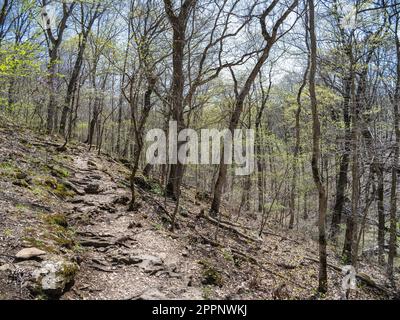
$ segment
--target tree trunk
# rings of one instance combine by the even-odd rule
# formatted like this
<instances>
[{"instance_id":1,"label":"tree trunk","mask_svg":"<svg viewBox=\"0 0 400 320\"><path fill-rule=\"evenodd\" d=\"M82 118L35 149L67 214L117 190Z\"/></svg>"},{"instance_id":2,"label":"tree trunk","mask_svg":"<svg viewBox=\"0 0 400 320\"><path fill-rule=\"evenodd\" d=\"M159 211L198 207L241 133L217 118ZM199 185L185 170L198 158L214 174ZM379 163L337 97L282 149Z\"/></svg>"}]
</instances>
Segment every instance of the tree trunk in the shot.
<instances>
[{"instance_id":1,"label":"tree trunk","mask_svg":"<svg viewBox=\"0 0 400 320\"><path fill-rule=\"evenodd\" d=\"M68 115L71 111L71 102L73 94L76 88L82 65L83 60L83 56L86 46L86 36L84 35L82 40L82 44L79 47L78 55L76 59L71 77L68 83L67 92L65 99L60 121L59 132L62 136L66 134L65 130L66 128Z\"/></svg>"},{"instance_id":2,"label":"tree trunk","mask_svg":"<svg viewBox=\"0 0 400 320\"><path fill-rule=\"evenodd\" d=\"M383 168L382 166L378 166L376 171L378 183L377 190L377 197L378 203L377 201L378 215L378 259L380 264L384 264L384 257L385 235L385 227L384 204L384 179L383 174L384 176Z\"/></svg>"},{"instance_id":3,"label":"tree trunk","mask_svg":"<svg viewBox=\"0 0 400 320\"><path fill-rule=\"evenodd\" d=\"M56 67L58 58L55 49L53 49L50 54L50 61L48 65L48 79L47 79L49 91L49 100L47 110L47 133L52 134L54 129L56 112L56 103L55 99L56 91Z\"/></svg>"},{"instance_id":4,"label":"tree trunk","mask_svg":"<svg viewBox=\"0 0 400 320\"><path fill-rule=\"evenodd\" d=\"M316 85L317 53L317 40L315 32L315 11L314 0L308 0L309 7L310 41L311 52L310 53L310 75L309 86L313 123L313 139L312 168L313 176L319 195L319 214L318 218L319 240L319 282L318 291L321 293L326 293L328 289L327 268L326 235L325 226L326 222L327 198L325 189L319 169L319 163L321 159L320 146L320 139L321 135L316 92Z\"/></svg>"},{"instance_id":5,"label":"tree trunk","mask_svg":"<svg viewBox=\"0 0 400 320\"><path fill-rule=\"evenodd\" d=\"M173 66L173 72L171 93L171 97L170 101L172 109L172 119L177 122L177 130L179 132L185 128L183 113L184 88L185 80L183 68L184 57L185 53L184 50L186 43L186 35L187 21L190 13L196 2L195 0L185 0L181 5L179 15L175 15L172 2L169 0L164 0L164 7L173 30L172 58ZM183 166L178 159L177 163L171 163L171 158L170 160L171 166L169 178L165 192L174 198L177 199L184 170ZM177 148L178 152L182 143L178 143Z\"/></svg>"},{"instance_id":6,"label":"tree trunk","mask_svg":"<svg viewBox=\"0 0 400 320\"><path fill-rule=\"evenodd\" d=\"M345 92L344 96L343 111L343 115L345 126L345 132L344 151L343 155L340 160L339 171L339 176L337 181L336 190L336 198L333 212L332 219L330 234L330 239L336 244L338 233L339 233L343 210L345 202L345 192L348 182L348 172L350 157L351 129L350 130L351 122L349 114L349 110L351 95L351 83L352 79L345 79L344 84L345 82L344 88Z\"/></svg>"},{"instance_id":7,"label":"tree trunk","mask_svg":"<svg viewBox=\"0 0 400 320\"><path fill-rule=\"evenodd\" d=\"M394 259L397 253L397 187L399 167L400 145L400 114L399 110L400 104L400 50L399 27L399 14L398 11L396 15L395 36L397 60L397 80L395 96L393 103L394 117L395 143L393 149L392 172L390 207L390 235L389 244L388 267L388 275L390 280L394 285Z\"/></svg>"}]
</instances>

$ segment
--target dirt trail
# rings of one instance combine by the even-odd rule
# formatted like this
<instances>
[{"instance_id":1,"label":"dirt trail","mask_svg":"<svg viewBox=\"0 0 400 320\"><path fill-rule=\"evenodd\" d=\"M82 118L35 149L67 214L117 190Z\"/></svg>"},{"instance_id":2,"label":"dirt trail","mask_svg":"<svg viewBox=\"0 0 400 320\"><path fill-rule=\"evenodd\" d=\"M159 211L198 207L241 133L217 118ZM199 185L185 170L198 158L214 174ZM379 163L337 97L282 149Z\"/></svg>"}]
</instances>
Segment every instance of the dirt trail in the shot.
<instances>
[{"instance_id":1,"label":"dirt trail","mask_svg":"<svg viewBox=\"0 0 400 320\"><path fill-rule=\"evenodd\" d=\"M189 287L189 270L198 268L195 262L184 257L180 254L186 250L178 242L166 234L165 236L156 229L154 225L139 213L127 212L128 188L117 182L108 167L110 163L103 163L102 159L90 153L74 155L74 166L77 170L71 180L79 189L79 194L70 201L71 212L68 217L77 232L81 245L84 249L80 271L71 290L63 296L63 299L130 299L134 298L201 299L202 295L201 288Z\"/></svg>"},{"instance_id":2,"label":"dirt trail","mask_svg":"<svg viewBox=\"0 0 400 320\"><path fill-rule=\"evenodd\" d=\"M236 215L235 210L227 204L221 216L224 228L204 214L209 207L209 197L200 197L195 188L183 187L181 209L178 215L176 231L173 235L168 230L175 203L162 197L162 186L155 180L138 181L137 189L140 206L136 212L127 212L129 197L128 168L110 157L87 151L87 146L79 143L71 144L67 154L56 150L62 142L31 133L0 129L0 273L0 299L41 299L26 287L32 282L32 272L41 267L41 261L20 261L14 257L23 248L36 247L47 252L45 260L62 259L79 264L79 271L75 276L74 283L61 298L68 299L313 299L318 282L318 245L313 238L315 227L307 232L286 230L270 222L263 238L256 238L260 221L249 219L249 215L243 214L238 221L232 222ZM326 299L340 299L343 276L340 270L329 268L329 292ZM387 285L382 267L360 262L359 270L381 285ZM351 294L351 299L376 299L387 298L380 292L360 282L360 288ZM330 249L328 259L332 265L341 266L339 257Z\"/></svg>"},{"instance_id":3,"label":"dirt trail","mask_svg":"<svg viewBox=\"0 0 400 320\"><path fill-rule=\"evenodd\" d=\"M310 287L316 286L318 265L304 258L317 249L315 242L304 240L302 244L283 236L269 236L260 242L251 243L234 233L224 230L217 231L225 247L216 247L206 239L212 239L216 228L206 220L196 217L201 208L201 204L186 197L183 205L188 215L179 217L181 227L173 236L162 223L162 210L173 211L173 206L166 206L160 211L162 198L140 189L141 206L137 212L128 212L129 191L126 176L130 173L125 167L111 159L80 150L73 155L74 174L69 181L76 186L77 195L69 203L69 222L75 230L83 250L79 272L71 289L61 299L202 299L212 297L226 299L265 299L310 298ZM337 271L329 270L331 285L330 298L339 299L341 278ZM371 292L358 292L356 298L372 298ZM212 278L213 285L209 286L204 280L208 276ZM217 285L220 280L224 285ZM249 235L256 235L250 231ZM259 262L254 263L251 258Z\"/></svg>"}]
</instances>

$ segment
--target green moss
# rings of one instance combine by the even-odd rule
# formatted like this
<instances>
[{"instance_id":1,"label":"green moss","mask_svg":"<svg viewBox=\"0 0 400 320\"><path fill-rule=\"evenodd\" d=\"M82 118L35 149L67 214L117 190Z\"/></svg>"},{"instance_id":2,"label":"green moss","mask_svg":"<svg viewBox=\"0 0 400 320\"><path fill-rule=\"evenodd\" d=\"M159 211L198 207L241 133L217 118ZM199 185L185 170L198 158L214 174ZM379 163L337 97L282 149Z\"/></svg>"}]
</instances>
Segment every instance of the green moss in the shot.
<instances>
[{"instance_id":1,"label":"green moss","mask_svg":"<svg viewBox=\"0 0 400 320\"><path fill-rule=\"evenodd\" d=\"M78 243L75 243L75 244L72 249L75 253L82 253L86 250Z\"/></svg>"},{"instance_id":2,"label":"green moss","mask_svg":"<svg viewBox=\"0 0 400 320\"><path fill-rule=\"evenodd\" d=\"M67 229L68 225L67 219L65 214L51 214L53 215L48 215L44 217L44 221L49 224L52 225L56 225Z\"/></svg>"},{"instance_id":3,"label":"green moss","mask_svg":"<svg viewBox=\"0 0 400 320\"><path fill-rule=\"evenodd\" d=\"M58 177L62 178L66 178L70 176L70 172L66 169L58 166L56 166L52 168L52 174Z\"/></svg>"},{"instance_id":4,"label":"green moss","mask_svg":"<svg viewBox=\"0 0 400 320\"><path fill-rule=\"evenodd\" d=\"M6 229L3 231L3 235L7 238L8 238L12 236L13 232L11 229Z\"/></svg>"},{"instance_id":5,"label":"green moss","mask_svg":"<svg viewBox=\"0 0 400 320\"><path fill-rule=\"evenodd\" d=\"M0 165L0 176L10 177L15 175L16 171L17 173L19 169L18 168L15 164L10 161L5 161L7 162L1 162Z\"/></svg>"},{"instance_id":6,"label":"green moss","mask_svg":"<svg viewBox=\"0 0 400 320\"><path fill-rule=\"evenodd\" d=\"M231 252L228 250L224 248L222 250L221 248L221 252L225 260L230 262L234 262L234 258Z\"/></svg>"},{"instance_id":7,"label":"green moss","mask_svg":"<svg viewBox=\"0 0 400 320\"><path fill-rule=\"evenodd\" d=\"M160 231L163 230L163 225L159 223L154 223L153 226L155 229Z\"/></svg>"},{"instance_id":8,"label":"green moss","mask_svg":"<svg viewBox=\"0 0 400 320\"><path fill-rule=\"evenodd\" d=\"M32 188L37 190L37 187L43 187L46 191L50 192L63 199L74 196L76 194L75 193L67 188L63 183L58 181L55 177L47 176L38 176L33 179L35 186L36 187ZM39 191L36 195L42 195L43 191Z\"/></svg>"},{"instance_id":9,"label":"green moss","mask_svg":"<svg viewBox=\"0 0 400 320\"><path fill-rule=\"evenodd\" d=\"M202 295L205 300L211 300L212 292L212 291L211 287L207 286L203 286L205 287L202 287Z\"/></svg>"},{"instance_id":10,"label":"green moss","mask_svg":"<svg viewBox=\"0 0 400 320\"><path fill-rule=\"evenodd\" d=\"M53 215L43 215L42 217L43 221L49 226L47 227L48 231L44 235L45 238L51 241L58 246L66 248L72 250L76 247L75 237L75 233L72 229L68 228L68 223L65 215L61 214L55 214Z\"/></svg>"},{"instance_id":11,"label":"green moss","mask_svg":"<svg viewBox=\"0 0 400 320\"><path fill-rule=\"evenodd\" d=\"M47 252L52 253L56 253L56 252L55 248L51 246L42 240L39 239L35 237L31 237L28 236L23 238L23 240L29 244L31 246Z\"/></svg>"},{"instance_id":12,"label":"green moss","mask_svg":"<svg viewBox=\"0 0 400 320\"><path fill-rule=\"evenodd\" d=\"M31 191L33 195L40 197L44 197L46 195L46 191L41 187L39 186L35 186L31 188Z\"/></svg>"},{"instance_id":13,"label":"green moss","mask_svg":"<svg viewBox=\"0 0 400 320\"><path fill-rule=\"evenodd\" d=\"M151 187L151 192L157 195L163 196L164 194L164 188L161 186L157 180L152 179L149 181L148 182Z\"/></svg>"},{"instance_id":14,"label":"green moss","mask_svg":"<svg viewBox=\"0 0 400 320\"><path fill-rule=\"evenodd\" d=\"M26 205L22 204L16 204L15 207L19 213L21 213L25 212L28 208Z\"/></svg>"},{"instance_id":15,"label":"green moss","mask_svg":"<svg viewBox=\"0 0 400 320\"><path fill-rule=\"evenodd\" d=\"M30 187L29 183L25 180L17 180L13 182L14 185L24 188L28 188Z\"/></svg>"},{"instance_id":16,"label":"green moss","mask_svg":"<svg viewBox=\"0 0 400 320\"><path fill-rule=\"evenodd\" d=\"M55 194L61 198L66 199L64 198L72 197L76 194L73 191L69 190L68 189L65 185L61 183L57 183L56 188L52 190L54 194Z\"/></svg>"},{"instance_id":17,"label":"green moss","mask_svg":"<svg viewBox=\"0 0 400 320\"><path fill-rule=\"evenodd\" d=\"M75 241L71 238L62 233L57 233L59 234L52 234L48 237L52 240L59 246L72 250L76 245Z\"/></svg>"},{"instance_id":18,"label":"green moss","mask_svg":"<svg viewBox=\"0 0 400 320\"><path fill-rule=\"evenodd\" d=\"M66 263L63 265L62 274L68 281L72 280L75 276L79 269L77 265L74 263Z\"/></svg>"},{"instance_id":19,"label":"green moss","mask_svg":"<svg viewBox=\"0 0 400 320\"><path fill-rule=\"evenodd\" d=\"M73 161L73 158L71 156L64 154L58 154L53 157L54 161L55 161L62 164L63 163L71 161ZM69 145L72 146L76 145L77 144L70 140Z\"/></svg>"},{"instance_id":20,"label":"green moss","mask_svg":"<svg viewBox=\"0 0 400 320\"><path fill-rule=\"evenodd\" d=\"M215 267L211 265L211 263L205 260L203 260L199 262L203 267L202 278L202 284L206 285L210 285L222 287L223 285L223 278L220 272Z\"/></svg>"},{"instance_id":21,"label":"green moss","mask_svg":"<svg viewBox=\"0 0 400 320\"><path fill-rule=\"evenodd\" d=\"M49 300L48 296L41 292L42 293L38 293L35 298L35 300L42 301L44 301Z\"/></svg>"}]
</instances>

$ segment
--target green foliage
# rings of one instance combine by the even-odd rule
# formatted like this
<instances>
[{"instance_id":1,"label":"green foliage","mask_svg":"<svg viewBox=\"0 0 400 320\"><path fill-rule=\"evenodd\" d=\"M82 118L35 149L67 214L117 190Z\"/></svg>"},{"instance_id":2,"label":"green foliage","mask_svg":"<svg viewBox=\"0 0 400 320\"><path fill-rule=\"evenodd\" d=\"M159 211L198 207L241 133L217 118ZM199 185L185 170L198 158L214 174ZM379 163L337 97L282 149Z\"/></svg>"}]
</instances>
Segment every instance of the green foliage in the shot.
<instances>
[{"instance_id":1,"label":"green foliage","mask_svg":"<svg viewBox=\"0 0 400 320\"><path fill-rule=\"evenodd\" d=\"M10 44L0 47L0 77L27 77L31 75L40 71L40 62L36 59L38 51L38 46L35 44L29 42L25 42L20 44Z\"/></svg>"}]
</instances>

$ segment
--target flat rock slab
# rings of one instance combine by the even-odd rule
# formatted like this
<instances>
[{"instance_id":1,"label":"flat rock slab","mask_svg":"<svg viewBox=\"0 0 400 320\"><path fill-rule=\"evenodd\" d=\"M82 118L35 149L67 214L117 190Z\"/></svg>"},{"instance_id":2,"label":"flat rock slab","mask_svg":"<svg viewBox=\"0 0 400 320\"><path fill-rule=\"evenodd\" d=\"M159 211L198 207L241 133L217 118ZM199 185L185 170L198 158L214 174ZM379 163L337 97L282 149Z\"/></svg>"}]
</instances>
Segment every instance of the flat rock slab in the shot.
<instances>
[{"instance_id":1,"label":"flat rock slab","mask_svg":"<svg viewBox=\"0 0 400 320\"><path fill-rule=\"evenodd\" d=\"M40 257L46 255L47 253L39 249L35 248L25 248L18 252L15 257L20 260L27 260Z\"/></svg>"},{"instance_id":2,"label":"flat rock slab","mask_svg":"<svg viewBox=\"0 0 400 320\"><path fill-rule=\"evenodd\" d=\"M130 300L152 300L150 301L157 300L167 300L167 296L156 288L151 288L136 296L131 298Z\"/></svg>"}]
</instances>

